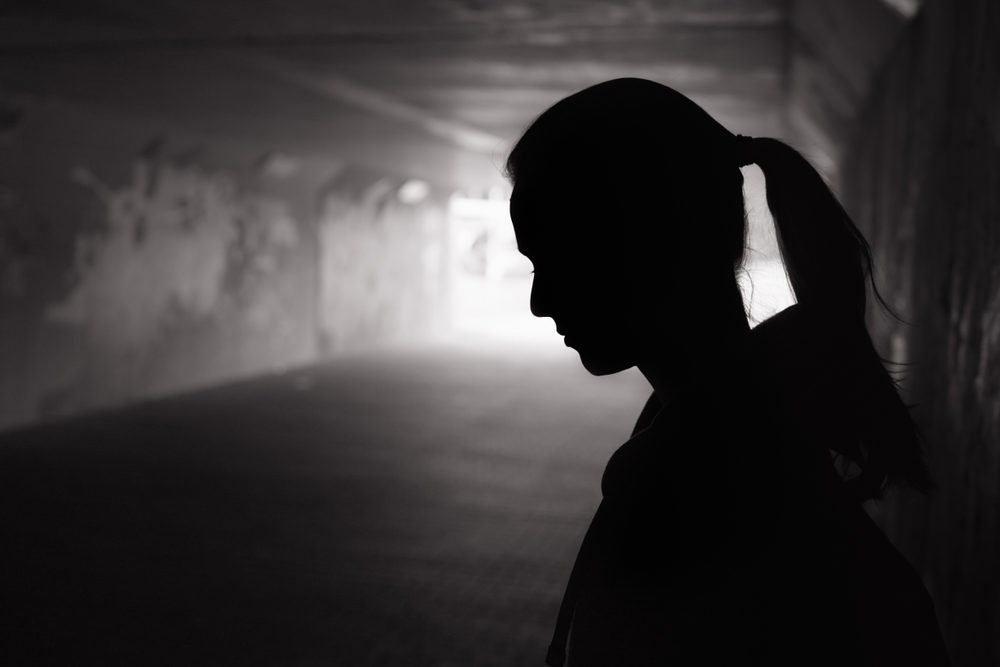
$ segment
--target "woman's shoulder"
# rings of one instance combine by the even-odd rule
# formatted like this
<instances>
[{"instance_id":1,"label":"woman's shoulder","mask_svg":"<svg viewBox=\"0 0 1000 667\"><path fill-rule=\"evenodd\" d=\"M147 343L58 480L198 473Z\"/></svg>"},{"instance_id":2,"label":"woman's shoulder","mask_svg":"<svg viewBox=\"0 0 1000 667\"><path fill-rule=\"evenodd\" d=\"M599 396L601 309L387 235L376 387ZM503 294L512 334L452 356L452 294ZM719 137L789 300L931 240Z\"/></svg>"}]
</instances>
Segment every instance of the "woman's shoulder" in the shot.
<instances>
[{"instance_id":1,"label":"woman's shoulder","mask_svg":"<svg viewBox=\"0 0 1000 667\"><path fill-rule=\"evenodd\" d=\"M632 437L650 426L663 409L663 405L660 399L656 393L652 392L640 412L632 431Z\"/></svg>"}]
</instances>

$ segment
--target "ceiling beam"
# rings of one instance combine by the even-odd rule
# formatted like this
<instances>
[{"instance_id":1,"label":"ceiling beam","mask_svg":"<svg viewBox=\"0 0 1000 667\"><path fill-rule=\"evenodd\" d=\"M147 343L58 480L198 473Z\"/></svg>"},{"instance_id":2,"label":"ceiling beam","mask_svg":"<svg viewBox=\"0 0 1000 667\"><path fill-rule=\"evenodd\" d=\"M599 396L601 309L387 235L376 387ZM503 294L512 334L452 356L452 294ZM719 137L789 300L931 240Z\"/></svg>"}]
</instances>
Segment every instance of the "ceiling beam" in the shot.
<instances>
[{"instance_id":1,"label":"ceiling beam","mask_svg":"<svg viewBox=\"0 0 1000 667\"><path fill-rule=\"evenodd\" d=\"M287 82L304 88L338 103L343 103L386 118L402 122L422 130L428 134L470 151L490 154L506 144L504 139L467 124L439 116L421 108L396 99L391 96L351 81L331 71L322 72L310 71L301 66L293 65L275 58L255 57L247 60L255 66Z\"/></svg>"}]
</instances>

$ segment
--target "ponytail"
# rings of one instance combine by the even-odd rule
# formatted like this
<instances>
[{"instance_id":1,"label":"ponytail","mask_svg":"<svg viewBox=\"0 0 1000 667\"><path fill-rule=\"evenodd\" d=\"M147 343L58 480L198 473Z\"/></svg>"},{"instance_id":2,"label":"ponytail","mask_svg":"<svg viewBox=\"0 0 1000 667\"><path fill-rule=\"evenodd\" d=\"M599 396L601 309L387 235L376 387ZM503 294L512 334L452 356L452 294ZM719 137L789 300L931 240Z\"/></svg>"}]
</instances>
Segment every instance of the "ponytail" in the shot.
<instances>
[{"instance_id":1,"label":"ponytail","mask_svg":"<svg viewBox=\"0 0 1000 667\"><path fill-rule=\"evenodd\" d=\"M878 356L864 323L867 287L870 282L877 301L888 310L873 281L871 251L868 243L819 174L801 154L778 139L737 137L735 144L739 165L756 163L765 175L768 206L774 219L776 236L791 286L798 303L819 316L824 325L845 334L837 339L849 347L850 361L845 368L853 375L845 401L855 401L853 441L831 443L829 447L859 468L861 473L848 481L861 499L879 498L887 485L905 485L926 493L933 487L923 458L919 432L893 381Z\"/></svg>"}]
</instances>

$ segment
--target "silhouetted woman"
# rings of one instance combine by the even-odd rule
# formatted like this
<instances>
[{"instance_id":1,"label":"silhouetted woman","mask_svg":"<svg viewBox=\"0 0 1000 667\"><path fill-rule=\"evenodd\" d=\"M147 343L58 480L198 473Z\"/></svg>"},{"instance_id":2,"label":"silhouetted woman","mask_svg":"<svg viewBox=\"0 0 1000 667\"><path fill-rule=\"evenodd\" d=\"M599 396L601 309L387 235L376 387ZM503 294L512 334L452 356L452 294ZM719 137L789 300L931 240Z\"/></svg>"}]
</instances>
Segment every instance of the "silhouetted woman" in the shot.
<instances>
[{"instance_id":1,"label":"silhouetted woman","mask_svg":"<svg viewBox=\"0 0 1000 667\"><path fill-rule=\"evenodd\" d=\"M734 136L688 98L664 86L640 79L619 79L588 88L555 104L534 122L512 150L506 168L514 186L510 212L520 250L535 265L530 307L538 317L550 317L591 374L604 375L637 366L654 389L631 438L612 455L602 479L603 499L579 552L561 609L547 663L572 666L697 665L946 665L947 658L930 598L916 573L867 516L859 502L880 496L888 484L930 488L914 424L874 349L864 323L871 258L867 243L812 167L794 150L777 140ZM753 163L762 168L780 247L797 303L751 330L737 281L747 238L740 166Z\"/></svg>"}]
</instances>

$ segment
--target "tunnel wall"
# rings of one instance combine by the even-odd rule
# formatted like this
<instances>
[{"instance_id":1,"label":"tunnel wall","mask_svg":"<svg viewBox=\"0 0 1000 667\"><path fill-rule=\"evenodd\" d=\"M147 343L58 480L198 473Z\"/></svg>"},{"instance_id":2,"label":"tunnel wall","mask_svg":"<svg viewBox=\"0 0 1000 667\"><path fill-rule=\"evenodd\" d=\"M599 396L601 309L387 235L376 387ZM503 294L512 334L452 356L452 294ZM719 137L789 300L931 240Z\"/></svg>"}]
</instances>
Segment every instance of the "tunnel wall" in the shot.
<instances>
[{"instance_id":1,"label":"tunnel wall","mask_svg":"<svg viewBox=\"0 0 1000 667\"><path fill-rule=\"evenodd\" d=\"M787 121L796 144L835 187L839 186L839 170L850 132L870 91L873 78L905 28L907 21L884 0L794 0L790 3L787 62Z\"/></svg>"},{"instance_id":2,"label":"tunnel wall","mask_svg":"<svg viewBox=\"0 0 1000 667\"><path fill-rule=\"evenodd\" d=\"M400 329L415 337L426 331L444 299L435 272L409 260L410 254L428 257L445 242L441 222L424 220L443 210L443 195L435 190L417 206L393 201L398 176L369 174L368 181L382 183L382 197L370 197L370 184L344 177L355 170L337 160L273 154L267 146L197 135L169 125L55 99L0 97L0 391L0 428L171 393L283 369L393 337ZM352 335L357 321L370 322L371 303L377 303L377 322ZM333 302L323 295L339 284L342 298ZM349 267L338 261L345 245L351 246ZM332 197L351 202L349 209L328 206ZM399 233L409 226L419 226L419 235ZM358 274L363 274L364 289L357 293ZM348 232L331 239L331 228ZM367 290L378 299L356 298ZM363 242L376 235L380 243Z\"/></svg>"},{"instance_id":3,"label":"tunnel wall","mask_svg":"<svg viewBox=\"0 0 1000 667\"><path fill-rule=\"evenodd\" d=\"M449 319L450 268L447 199L448 193L423 181L402 181L369 168L354 166L345 169L328 183L321 196L318 243L322 259L319 271L319 342L321 354L328 355L366 346L372 341L405 342L443 328ZM408 183L417 189L413 200L402 201L398 194Z\"/></svg>"},{"instance_id":4,"label":"tunnel wall","mask_svg":"<svg viewBox=\"0 0 1000 667\"><path fill-rule=\"evenodd\" d=\"M907 325L873 313L873 331L883 352L903 365L903 388L926 437L926 451L938 490L928 499L900 492L875 510L889 535L919 569L933 594L955 666L1000 665L1000 39L1000 4L993 0L927 1L877 79L843 170L845 201L871 241L885 294Z\"/></svg>"}]
</instances>

